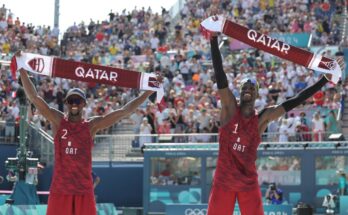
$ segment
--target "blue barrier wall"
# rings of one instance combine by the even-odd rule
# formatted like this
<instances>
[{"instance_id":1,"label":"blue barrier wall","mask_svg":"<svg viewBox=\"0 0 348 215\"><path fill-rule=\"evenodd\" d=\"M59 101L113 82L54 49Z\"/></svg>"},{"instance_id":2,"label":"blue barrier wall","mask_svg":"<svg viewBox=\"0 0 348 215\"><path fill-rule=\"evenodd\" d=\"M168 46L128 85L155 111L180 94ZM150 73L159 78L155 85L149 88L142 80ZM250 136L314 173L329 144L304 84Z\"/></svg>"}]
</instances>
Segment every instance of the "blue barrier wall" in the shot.
<instances>
[{"instance_id":1,"label":"blue barrier wall","mask_svg":"<svg viewBox=\"0 0 348 215\"><path fill-rule=\"evenodd\" d=\"M39 204L41 205L11 205L13 206L5 205L0 205L0 214L13 215L46 215L47 205L43 205ZM117 215L117 213L116 209L113 204L105 203L101 204L97 204L97 213L100 215Z\"/></svg>"},{"instance_id":2,"label":"blue barrier wall","mask_svg":"<svg viewBox=\"0 0 348 215\"><path fill-rule=\"evenodd\" d=\"M101 180L100 184L96 187L95 193L97 196L97 202L101 202L114 203L116 207L142 207L142 197L143 187L142 183L143 175L143 163L134 163L130 164L124 163L118 163L111 166L99 167L93 167L93 171L99 176ZM51 181L52 173L52 167L45 169L43 173L39 177L39 181L38 190L49 190L49 186ZM44 203L48 202L47 201L47 196L40 196L40 200Z\"/></svg>"},{"instance_id":3,"label":"blue barrier wall","mask_svg":"<svg viewBox=\"0 0 348 215\"><path fill-rule=\"evenodd\" d=\"M338 168L343 168L348 173L348 142L340 143L343 146L336 146L336 142L324 142L320 143L311 143L303 145L299 143L287 144L260 145L258 149L258 158L256 162L256 167L258 170L258 177L263 197L270 183L275 182L283 191L284 204L290 204L295 205L299 202L309 203L319 214L324 211L322 204L324 196L330 193L336 193L338 188L338 175L336 172ZM212 176L216 166L216 158L218 154L218 144L192 144L186 143L182 144L174 143L172 144L148 144L145 150L144 157L144 178L143 182L144 192L143 205L145 215L149 212L155 212L164 213L167 204L202 204L207 203L211 186ZM268 202L264 197L264 203Z\"/></svg>"},{"instance_id":4,"label":"blue barrier wall","mask_svg":"<svg viewBox=\"0 0 348 215\"><path fill-rule=\"evenodd\" d=\"M96 174L101 178L101 182L98 186L96 190L96 195L98 195L98 202L113 202L116 207L124 206L131 207L142 207L142 197L143 187L142 183L143 175L143 166L142 162L137 164L117 164L112 167L108 168L93 168Z\"/></svg>"}]
</instances>

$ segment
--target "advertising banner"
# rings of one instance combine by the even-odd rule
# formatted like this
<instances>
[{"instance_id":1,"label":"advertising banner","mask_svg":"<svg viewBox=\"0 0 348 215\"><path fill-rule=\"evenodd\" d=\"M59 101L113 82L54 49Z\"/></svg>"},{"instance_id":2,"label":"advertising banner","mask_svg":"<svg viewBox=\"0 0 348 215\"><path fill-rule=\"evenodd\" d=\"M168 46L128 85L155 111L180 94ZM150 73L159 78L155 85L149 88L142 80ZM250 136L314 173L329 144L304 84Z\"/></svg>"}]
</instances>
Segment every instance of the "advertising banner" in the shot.
<instances>
[{"instance_id":1,"label":"advertising banner","mask_svg":"<svg viewBox=\"0 0 348 215\"><path fill-rule=\"evenodd\" d=\"M206 215L207 213L207 204L170 204L166 205L166 215ZM264 205L264 215L292 215L292 205ZM241 215L241 213L238 207L237 205L232 215Z\"/></svg>"}]
</instances>

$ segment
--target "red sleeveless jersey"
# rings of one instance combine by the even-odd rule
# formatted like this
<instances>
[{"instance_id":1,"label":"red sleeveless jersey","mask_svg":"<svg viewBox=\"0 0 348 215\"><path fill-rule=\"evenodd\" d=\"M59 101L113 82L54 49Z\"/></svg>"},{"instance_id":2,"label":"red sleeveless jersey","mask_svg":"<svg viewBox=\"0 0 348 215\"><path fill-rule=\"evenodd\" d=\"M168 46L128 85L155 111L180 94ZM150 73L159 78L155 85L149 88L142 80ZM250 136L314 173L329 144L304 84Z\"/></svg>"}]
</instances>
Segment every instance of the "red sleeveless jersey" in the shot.
<instances>
[{"instance_id":1,"label":"red sleeveless jersey","mask_svg":"<svg viewBox=\"0 0 348 215\"><path fill-rule=\"evenodd\" d=\"M233 191L249 191L258 188L258 177L255 164L257 157L257 148L261 141L258 129L258 115L255 114L249 118L244 118L240 112L240 107L238 107L235 114L227 124L220 128L219 133L220 137L219 142L219 150L216 170L214 177L213 186L219 187Z\"/></svg>"},{"instance_id":2,"label":"red sleeveless jersey","mask_svg":"<svg viewBox=\"0 0 348 215\"><path fill-rule=\"evenodd\" d=\"M90 133L89 124L87 121L73 122L69 122L65 116L61 121L58 131L54 138L55 160L54 169L50 191L52 193L72 195L76 195L89 194L93 193L92 168L92 154L93 140Z\"/></svg>"}]
</instances>

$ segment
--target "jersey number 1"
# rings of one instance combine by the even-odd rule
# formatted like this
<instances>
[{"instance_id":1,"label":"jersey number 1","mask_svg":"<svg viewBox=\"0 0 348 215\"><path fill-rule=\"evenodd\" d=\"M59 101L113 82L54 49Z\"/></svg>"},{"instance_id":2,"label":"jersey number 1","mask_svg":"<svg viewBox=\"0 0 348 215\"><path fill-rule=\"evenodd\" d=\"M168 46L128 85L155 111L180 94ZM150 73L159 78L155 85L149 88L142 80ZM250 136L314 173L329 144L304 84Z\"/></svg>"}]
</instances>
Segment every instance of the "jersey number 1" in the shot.
<instances>
[{"instance_id":1,"label":"jersey number 1","mask_svg":"<svg viewBox=\"0 0 348 215\"><path fill-rule=\"evenodd\" d=\"M238 124L235 124L235 128L233 132L235 134L237 134L238 126Z\"/></svg>"}]
</instances>

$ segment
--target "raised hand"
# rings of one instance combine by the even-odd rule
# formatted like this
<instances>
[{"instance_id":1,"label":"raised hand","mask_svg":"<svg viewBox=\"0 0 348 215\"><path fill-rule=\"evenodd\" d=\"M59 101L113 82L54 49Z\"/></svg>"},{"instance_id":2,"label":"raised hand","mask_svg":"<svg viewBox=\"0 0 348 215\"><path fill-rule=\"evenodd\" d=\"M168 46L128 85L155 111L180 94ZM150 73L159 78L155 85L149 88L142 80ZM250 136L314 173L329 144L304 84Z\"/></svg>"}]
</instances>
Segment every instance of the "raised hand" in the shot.
<instances>
[{"instance_id":1,"label":"raised hand","mask_svg":"<svg viewBox=\"0 0 348 215\"><path fill-rule=\"evenodd\" d=\"M163 74L159 72L156 72L156 77L157 81L161 84L163 83L163 78L164 80Z\"/></svg>"},{"instance_id":2,"label":"raised hand","mask_svg":"<svg viewBox=\"0 0 348 215\"><path fill-rule=\"evenodd\" d=\"M23 51L20 50L16 51L14 55L17 57L21 57L22 53L22 52Z\"/></svg>"},{"instance_id":3,"label":"raised hand","mask_svg":"<svg viewBox=\"0 0 348 215\"><path fill-rule=\"evenodd\" d=\"M344 58L345 57L341 56L336 59L336 60L340 67L343 72L345 69L345 65Z\"/></svg>"},{"instance_id":4,"label":"raised hand","mask_svg":"<svg viewBox=\"0 0 348 215\"><path fill-rule=\"evenodd\" d=\"M222 32L222 30L225 19L222 15L213 15L215 16L211 16L202 21L200 25L200 29L203 36L207 39L209 39L215 35L220 32Z\"/></svg>"},{"instance_id":5,"label":"raised hand","mask_svg":"<svg viewBox=\"0 0 348 215\"><path fill-rule=\"evenodd\" d=\"M336 84L338 81L342 76L342 72L346 71L345 70L345 66L344 57L342 56L339 57L335 59L337 60L335 60L340 68L340 71L339 69L335 69L335 70L331 72L333 73L327 73L323 75L330 81Z\"/></svg>"}]
</instances>

